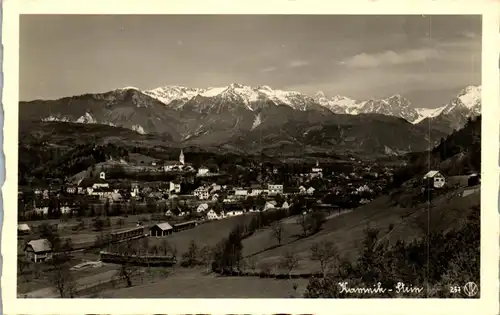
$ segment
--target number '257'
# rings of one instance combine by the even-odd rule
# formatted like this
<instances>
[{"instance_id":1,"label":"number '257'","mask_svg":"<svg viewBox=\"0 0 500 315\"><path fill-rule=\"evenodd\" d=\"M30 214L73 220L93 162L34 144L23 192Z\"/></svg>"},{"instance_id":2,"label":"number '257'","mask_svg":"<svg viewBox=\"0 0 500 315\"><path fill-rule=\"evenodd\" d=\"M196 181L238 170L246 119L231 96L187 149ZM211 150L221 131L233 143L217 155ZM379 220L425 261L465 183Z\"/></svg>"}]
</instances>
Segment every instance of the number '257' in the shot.
<instances>
[{"instance_id":1,"label":"number '257'","mask_svg":"<svg viewBox=\"0 0 500 315\"><path fill-rule=\"evenodd\" d=\"M453 294L462 292L461 291L461 287L459 286L452 286L448 289L450 289L450 293Z\"/></svg>"}]
</instances>

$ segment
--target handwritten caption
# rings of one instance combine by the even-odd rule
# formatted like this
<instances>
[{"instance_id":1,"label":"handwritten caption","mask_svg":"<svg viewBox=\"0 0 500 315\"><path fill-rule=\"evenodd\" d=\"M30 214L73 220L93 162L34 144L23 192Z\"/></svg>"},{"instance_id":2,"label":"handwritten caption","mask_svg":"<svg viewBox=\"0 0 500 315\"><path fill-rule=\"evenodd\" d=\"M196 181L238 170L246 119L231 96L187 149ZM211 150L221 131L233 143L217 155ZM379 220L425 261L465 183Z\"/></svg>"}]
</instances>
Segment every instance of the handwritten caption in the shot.
<instances>
[{"instance_id":1,"label":"handwritten caption","mask_svg":"<svg viewBox=\"0 0 500 315\"><path fill-rule=\"evenodd\" d=\"M394 292L398 294L418 294L423 292L424 288L410 285L407 285L402 282L397 282L396 286L392 288L384 288L380 282L372 286L368 287L350 287L348 282L339 282L338 284L341 290L340 293L355 294L382 294L390 292Z\"/></svg>"}]
</instances>

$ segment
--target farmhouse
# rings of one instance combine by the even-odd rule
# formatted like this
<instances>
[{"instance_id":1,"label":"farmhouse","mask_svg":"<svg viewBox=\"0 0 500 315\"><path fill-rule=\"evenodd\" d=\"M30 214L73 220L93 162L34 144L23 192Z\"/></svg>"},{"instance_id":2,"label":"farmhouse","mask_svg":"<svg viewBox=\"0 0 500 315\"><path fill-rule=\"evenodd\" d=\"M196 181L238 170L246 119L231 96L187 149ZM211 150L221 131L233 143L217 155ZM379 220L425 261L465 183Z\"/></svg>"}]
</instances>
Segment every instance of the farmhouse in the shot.
<instances>
[{"instance_id":1,"label":"farmhouse","mask_svg":"<svg viewBox=\"0 0 500 315\"><path fill-rule=\"evenodd\" d=\"M151 227L150 232L150 236L157 236L155 237L170 235L168 234L172 234L173 230L172 226L170 226L170 224L166 222L162 223L158 223Z\"/></svg>"},{"instance_id":2,"label":"farmhouse","mask_svg":"<svg viewBox=\"0 0 500 315\"><path fill-rule=\"evenodd\" d=\"M38 240L33 240L28 243L25 247L25 255L28 260L36 263L37 262L43 261L52 257L52 244L46 239L36 239Z\"/></svg>"},{"instance_id":3,"label":"farmhouse","mask_svg":"<svg viewBox=\"0 0 500 315\"><path fill-rule=\"evenodd\" d=\"M445 184L445 178L440 172L435 170L431 170L431 171L424 175L423 179L427 187L440 188L442 188Z\"/></svg>"}]
</instances>

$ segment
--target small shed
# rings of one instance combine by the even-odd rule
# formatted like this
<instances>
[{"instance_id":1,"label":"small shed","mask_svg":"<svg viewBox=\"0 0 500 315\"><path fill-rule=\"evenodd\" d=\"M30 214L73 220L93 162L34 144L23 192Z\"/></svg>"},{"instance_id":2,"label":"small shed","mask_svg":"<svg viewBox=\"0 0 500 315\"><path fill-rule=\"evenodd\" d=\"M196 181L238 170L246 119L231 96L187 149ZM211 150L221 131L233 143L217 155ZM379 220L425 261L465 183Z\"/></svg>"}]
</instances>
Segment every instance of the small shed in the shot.
<instances>
[{"instance_id":1,"label":"small shed","mask_svg":"<svg viewBox=\"0 0 500 315\"><path fill-rule=\"evenodd\" d=\"M438 188L442 188L445 184L445 178L439 171L435 170L431 170L431 171L424 175L423 179L427 186L428 187Z\"/></svg>"},{"instance_id":2,"label":"small shed","mask_svg":"<svg viewBox=\"0 0 500 315\"><path fill-rule=\"evenodd\" d=\"M27 259L36 263L48 259L52 257L52 244L46 239L36 239L38 240L33 240L27 243L24 250Z\"/></svg>"},{"instance_id":3,"label":"small shed","mask_svg":"<svg viewBox=\"0 0 500 315\"><path fill-rule=\"evenodd\" d=\"M26 235L31 233L31 229L28 224L24 223L20 224L18 224L18 234Z\"/></svg>"},{"instance_id":4,"label":"small shed","mask_svg":"<svg viewBox=\"0 0 500 315\"><path fill-rule=\"evenodd\" d=\"M155 224L150 230L150 236L165 236L171 234L172 234L173 230L172 226L169 223L165 222L163 223Z\"/></svg>"}]
</instances>

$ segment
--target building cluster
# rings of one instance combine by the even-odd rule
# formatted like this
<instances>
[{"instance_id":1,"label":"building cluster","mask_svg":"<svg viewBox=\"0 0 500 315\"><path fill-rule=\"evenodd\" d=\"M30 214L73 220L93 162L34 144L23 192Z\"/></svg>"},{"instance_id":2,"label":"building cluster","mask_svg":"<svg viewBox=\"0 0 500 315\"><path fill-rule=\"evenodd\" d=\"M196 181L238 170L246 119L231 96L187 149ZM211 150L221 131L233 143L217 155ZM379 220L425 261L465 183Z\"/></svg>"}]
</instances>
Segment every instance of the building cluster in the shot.
<instances>
[{"instance_id":1,"label":"building cluster","mask_svg":"<svg viewBox=\"0 0 500 315\"><path fill-rule=\"evenodd\" d=\"M211 177L212 173L209 168L202 166L196 169L193 165L186 163L184 155L181 149L178 161L167 162L162 166L166 172L195 172L196 175L174 175L172 180L152 183L142 182L126 182L108 180L106 172L102 170L97 178L85 178L74 184L61 185L57 187L39 188L34 189L35 197L29 205L23 205L38 214L49 214L51 206L51 201L55 196L58 201L58 210L62 213L68 213L77 208L76 199L87 199L88 203L113 204L129 203L129 202L165 204L167 215L182 216L192 213L214 219L240 214L246 211L263 211L272 207L282 207L273 203L277 201L283 203L282 199L290 201L292 196L300 195L312 197L319 199L327 195L341 196L345 199L351 196L357 198L361 196L361 203L368 202L374 198L390 180L393 171L389 168L373 165L367 166L357 165L349 172L328 172L317 162L308 173L287 174L287 184L280 183L280 170L276 167L270 168L268 179L264 180L259 184L251 184L245 187L228 184L227 181L219 182L218 177ZM263 199L258 208L252 208L239 206L247 200L257 198ZM211 206L218 203L234 208L229 210ZM194 182L199 182L199 186L195 186ZM174 203L181 206L169 206Z\"/></svg>"}]
</instances>

